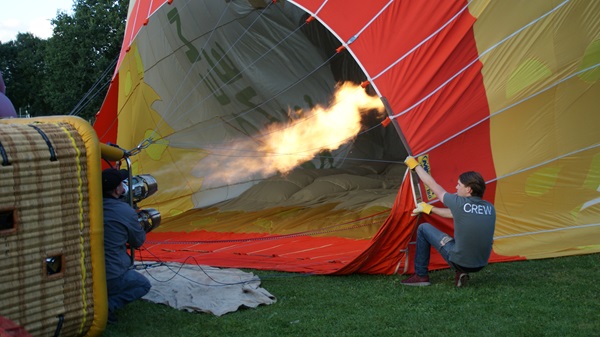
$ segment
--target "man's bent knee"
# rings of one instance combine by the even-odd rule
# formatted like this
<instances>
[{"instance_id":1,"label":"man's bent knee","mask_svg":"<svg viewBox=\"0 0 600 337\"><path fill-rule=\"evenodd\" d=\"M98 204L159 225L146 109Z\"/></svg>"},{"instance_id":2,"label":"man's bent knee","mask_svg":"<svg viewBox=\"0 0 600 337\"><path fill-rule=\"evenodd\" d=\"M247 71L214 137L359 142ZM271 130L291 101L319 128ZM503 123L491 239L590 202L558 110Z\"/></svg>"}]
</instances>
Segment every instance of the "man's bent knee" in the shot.
<instances>
[{"instance_id":1,"label":"man's bent knee","mask_svg":"<svg viewBox=\"0 0 600 337\"><path fill-rule=\"evenodd\" d=\"M418 232L422 232L426 230L429 230L427 229L432 227L435 228L434 226L428 223L423 223L419 225L417 230Z\"/></svg>"}]
</instances>

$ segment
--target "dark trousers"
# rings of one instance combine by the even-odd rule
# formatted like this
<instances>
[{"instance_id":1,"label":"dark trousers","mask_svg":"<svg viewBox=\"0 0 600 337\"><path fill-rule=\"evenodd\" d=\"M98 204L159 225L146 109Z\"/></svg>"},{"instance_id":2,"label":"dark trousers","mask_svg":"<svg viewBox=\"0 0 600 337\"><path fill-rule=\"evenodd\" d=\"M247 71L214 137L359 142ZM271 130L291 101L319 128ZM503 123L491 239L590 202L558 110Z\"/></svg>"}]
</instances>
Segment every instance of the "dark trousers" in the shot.
<instances>
[{"instance_id":1,"label":"dark trousers","mask_svg":"<svg viewBox=\"0 0 600 337\"><path fill-rule=\"evenodd\" d=\"M108 304L109 312L112 312L135 300L140 298L147 294L151 287L149 280L146 277L134 270L129 270L118 278L107 280Z\"/></svg>"}]
</instances>

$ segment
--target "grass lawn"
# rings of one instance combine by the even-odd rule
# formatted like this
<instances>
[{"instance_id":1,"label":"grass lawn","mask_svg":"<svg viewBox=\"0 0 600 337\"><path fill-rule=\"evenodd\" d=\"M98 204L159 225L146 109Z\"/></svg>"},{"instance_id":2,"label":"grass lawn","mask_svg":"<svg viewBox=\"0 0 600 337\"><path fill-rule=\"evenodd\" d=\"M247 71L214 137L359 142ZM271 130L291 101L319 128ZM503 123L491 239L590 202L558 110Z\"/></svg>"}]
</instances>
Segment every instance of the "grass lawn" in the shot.
<instances>
[{"instance_id":1,"label":"grass lawn","mask_svg":"<svg viewBox=\"0 0 600 337\"><path fill-rule=\"evenodd\" d=\"M143 301L135 301L118 312L118 324L108 326L103 335L108 337L129 336L367 336L600 336L600 254L530 261L492 264L480 272L473 274L467 287L458 289L453 286L454 273L447 269L430 273L432 285L428 287L406 287L399 283L406 276L364 275L332 276L312 276L264 271L252 271L262 279L262 287L278 298L276 303L254 309L244 309L218 317L209 314L183 312L166 306Z\"/></svg>"}]
</instances>

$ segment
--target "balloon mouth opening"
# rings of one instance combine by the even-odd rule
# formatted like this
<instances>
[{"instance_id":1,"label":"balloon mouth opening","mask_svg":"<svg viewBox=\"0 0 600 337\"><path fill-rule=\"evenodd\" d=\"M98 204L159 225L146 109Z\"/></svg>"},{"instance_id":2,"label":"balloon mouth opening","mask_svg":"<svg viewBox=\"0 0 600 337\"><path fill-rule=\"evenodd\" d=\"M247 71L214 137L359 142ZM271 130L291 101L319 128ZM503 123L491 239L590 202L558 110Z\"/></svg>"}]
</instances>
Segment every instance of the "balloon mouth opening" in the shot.
<instances>
[{"instance_id":1,"label":"balloon mouth opening","mask_svg":"<svg viewBox=\"0 0 600 337\"><path fill-rule=\"evenodd\" d=\"M206 30L190 12L199 4L191 3L184 6L175 2L169 6L161 7L156 15L168 18L165 36L147 40L157 30L152 19L142 28L148 34L138 34L120 71L121 87L128 90L126 105L119 110L132 114L131 128L137 128L135 135L122 138L137 138L139 143L150 138L153 142L141 155L145 161L160 162L158 172L145 172L163 180L179 177L186 181L193 181L186 193L191 194L195 207L204 206L224 199L200 200L199 192L233 189L237 191L225 195L225 200L235 197L260 181L274 176L283 178L297 170L306 169L328 170L333 169L361 171L365 167L380 172L403 161L406 154L396 128L390 126L389 111L353 56L333 34L318 20L309 20L310 16L296 6L287 6L286 13L272 11L252 8L226 25L218 25L215 18L206 18L215 25ZM176 195L179 187L160 184L163 195ZM136 97L155 97L144 106L135 106ZM164 46L159 42L160 38L171 41L172 46ZM175 46L162 57L159 49ZM150 110L151 119L141 113L142 109ZM127 149L139 144L118 144ZM206 3L217 8L226 4ZM128 66L126 75L121 71Z\"/></svg>"}]
</instances>

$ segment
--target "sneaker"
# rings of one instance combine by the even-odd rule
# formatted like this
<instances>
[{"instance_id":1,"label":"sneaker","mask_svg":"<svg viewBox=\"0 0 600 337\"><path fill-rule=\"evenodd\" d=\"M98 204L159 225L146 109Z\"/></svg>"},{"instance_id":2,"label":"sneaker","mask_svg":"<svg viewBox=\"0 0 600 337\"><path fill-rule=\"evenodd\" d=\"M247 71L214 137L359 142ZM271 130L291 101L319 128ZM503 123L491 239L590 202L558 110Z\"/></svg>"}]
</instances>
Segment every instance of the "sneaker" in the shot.
<instances>
[{"instance_id":1,"label":"sneaker","mask_svg":"<svg viewBox=\"0 0 600 337\"><path fill-rule=\"evenodd\" d=\"M416 274L414 274L410 277L402 281L401 282L402 285L413 286L428 286L432 283L429 282L429 276L420 276Z\"/></svg>"},{"instance_id":2,"label":"sneaker","mask_svg":"<svg viewBox=\"0 0 600 337\"><path fill-rule=\"evenodd\" d=\"M456 272L455 275L455 286L458 287L462 287L466 286L467 281L471 278L470 277L468 273L460 272Z\"/></svg>"}]
</instances>

